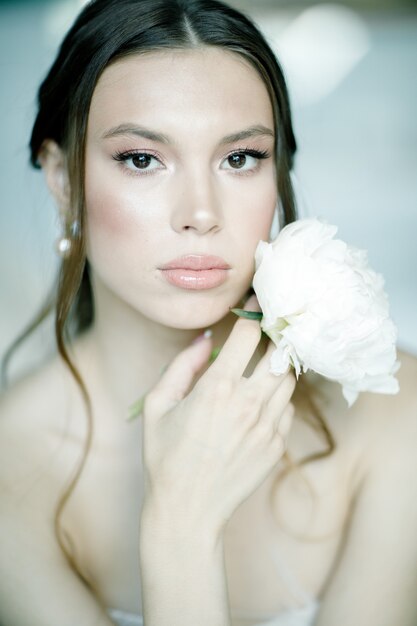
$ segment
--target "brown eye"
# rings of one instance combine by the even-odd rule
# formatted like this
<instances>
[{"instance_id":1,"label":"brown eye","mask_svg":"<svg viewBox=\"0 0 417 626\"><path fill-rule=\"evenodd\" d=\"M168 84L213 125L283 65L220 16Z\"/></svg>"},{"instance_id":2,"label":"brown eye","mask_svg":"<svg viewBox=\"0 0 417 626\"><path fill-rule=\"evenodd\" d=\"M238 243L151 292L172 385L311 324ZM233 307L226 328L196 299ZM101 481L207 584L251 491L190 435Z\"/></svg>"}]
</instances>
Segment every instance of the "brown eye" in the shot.
<instances>
[{"instance_id":1,"label":"brown eye","mask_svg":"<svg viewBox=\"0 0 417 626\"><path fill-rule=\"evenodd\" d=\"M158 157L146 152L136 152L130 151L128 152L119 152L113 155L113 159L123 165L124 169L137 174L141 171L140 175L151 174L155 173L157 170L164 169L162 162Z\"/></svg>"},{"instance_id":2,"label":"brown eye","mask_svg":"<svg viewBox=\"0 0 417 626\"><path fill-rule=\"evenodd\" d=\"M132 162L135 167L139 169L146 169L149 165L153 157L151 155L147 154L143 153L145 154L138 154L131 157Z\"/></svg>"},{"instance_id":3,"label":"brown eye","mask_svg":"<svg viewBox=\"0 0 417 626\"><path fill-rule=\"evenodd\" d=\"M239 169L246 164L246 155L242 154L234 154L228 157L229 163L234 169Z\"/></svg>"}]
</instances>

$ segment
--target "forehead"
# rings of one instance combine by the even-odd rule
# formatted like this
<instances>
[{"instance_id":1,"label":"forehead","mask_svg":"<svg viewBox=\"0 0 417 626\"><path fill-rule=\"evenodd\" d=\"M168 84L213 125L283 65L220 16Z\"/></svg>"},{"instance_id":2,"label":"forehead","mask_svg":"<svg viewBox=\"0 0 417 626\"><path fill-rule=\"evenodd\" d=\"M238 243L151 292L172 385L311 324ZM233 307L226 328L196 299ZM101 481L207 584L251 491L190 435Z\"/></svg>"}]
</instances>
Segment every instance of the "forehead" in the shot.
<instances>
[{"instance_id":1,"label":"forehead","mask_svg":"<svg viewBox=\"0 0 417 626\"><path fill-rule=\"evenodd\" d=\"M114 125L127 122L149 123L160 128L170 127L178 133L202 130L216 131L217 127L220 135L225 129L258 123L266 124L273 128L273 113L268 91L257 71L240 55L213 47L207 47L189 50L171 50L131 55L117 61L105 69L96 85L90 108L88 132L94 135Z\"/></svg>"}]
</instances>

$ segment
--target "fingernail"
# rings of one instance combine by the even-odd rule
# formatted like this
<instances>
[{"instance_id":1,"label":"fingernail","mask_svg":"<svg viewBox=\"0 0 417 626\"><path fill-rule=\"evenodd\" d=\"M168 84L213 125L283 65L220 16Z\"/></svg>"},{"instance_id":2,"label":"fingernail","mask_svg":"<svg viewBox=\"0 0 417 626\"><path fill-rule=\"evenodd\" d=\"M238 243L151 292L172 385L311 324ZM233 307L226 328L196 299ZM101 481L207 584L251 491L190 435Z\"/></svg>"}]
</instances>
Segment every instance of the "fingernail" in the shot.
<instances>
[{"instance_id":1,"label":"fingernail","mask_svg":"<svg viewBox=\"0 0 417 626\"><path fill-rule=\"evenodd\" d=\"M203 339L211 337L213 333L211 329L207 329L204 333L196 337L192 342L192 344L195 344L203 340Z\"/></svg>"}]
</instances>

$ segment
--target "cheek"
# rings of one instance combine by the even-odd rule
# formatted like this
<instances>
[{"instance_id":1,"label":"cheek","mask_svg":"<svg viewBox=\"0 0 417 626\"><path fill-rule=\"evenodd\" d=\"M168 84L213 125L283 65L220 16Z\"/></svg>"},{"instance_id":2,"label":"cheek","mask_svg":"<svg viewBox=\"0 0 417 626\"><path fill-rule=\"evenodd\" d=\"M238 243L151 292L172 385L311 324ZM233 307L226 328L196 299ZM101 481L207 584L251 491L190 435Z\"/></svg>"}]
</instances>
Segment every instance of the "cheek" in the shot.
<instances>
[{"instance_id":1,"label":"cheek","mask_svg":"<svg viewBox=\"0 0 417 626\"><path fill-rule=\"evenodd\" d=\"M251 189L242 199L240 206L242 213L239 219L235 220L240 232L241 240L252 246L254 251L259 240L268 241L277 203L277 190L272 176L265 177L262 183Z\"/></svg>"},{"instance_id":2,"label":"cheek","mask_svg":"<svg viewBox=\"0 0 417 626\"><path fill-rule=\"evenodd\" d=\"M128 255L137 253L146 246L147 230L152 226L152 208L140 198L137 194L133 194L128 186L122 184L117 177L104 175L100 167L95 167L94 161L91 165L87 163L85 189L87 233L87 253L91 261L100 261L110 253L113 259L117 253L117 259L128 258Z\"/></svg>"},{"instance_id":3,"label":"cheek","mask_svg":"<svg viewBox=\"0 0 417 626\"><path fill-rule=\"evenodd\" d=\"M276 192L267 197L263 197L264 203L259 205L259 197L256 205L249 207L245 215L245 219L237 220L234 228L231 232L232 245L236 252L236 258L239 259L239 268L244 282L250 281L255 271L255 251L260 240L270 242L270 233L276 202Z\"/></svg>"},{"instance_id":4,"label":"cheek","mask_svg":"<svg viewBox=\"0 0 417 626\"><path fill-rule=\"evenodd\" d=\"M260 239L264 239L268 237L272 223L276 204L276 200L274 196L265 203L257 212L252 212L245 221L245 225L249 240L257 241Z\"/></svg>"},{"instance_id":5,"label":"cheek","mask_svg":"<svg viewBox=\"0 0 417 626\"><path fill-rule=\"evenodd\" d=\"M110 184L105 177L99 175L91 168L87 170L85 187L85 191L87 214L88 230L91 236L95 236L95 234L111 234L112 236L125 235L131 229L133 218L133 214L130 210L123 195L123 190L115 187L114 183Z\"/></svg>"},{"instance_id":6,"label":"cheek","mask_svg":"<svg viewBox=\"0 0 417 626\"><path fill-rule=\"evenodd\" d=\"M139 214L137 202L133 205L132 199L126 198L121 191L108 184L98 185L96 179L93 186L86 181L85 197L86 201L86 254L94 274L112 291L123 299L129 301L131 294L136 293L138 281L143 281L147 268L146 263L152 261L152 252L149 242L149 223Z\"/></svg>"}]
</instances>

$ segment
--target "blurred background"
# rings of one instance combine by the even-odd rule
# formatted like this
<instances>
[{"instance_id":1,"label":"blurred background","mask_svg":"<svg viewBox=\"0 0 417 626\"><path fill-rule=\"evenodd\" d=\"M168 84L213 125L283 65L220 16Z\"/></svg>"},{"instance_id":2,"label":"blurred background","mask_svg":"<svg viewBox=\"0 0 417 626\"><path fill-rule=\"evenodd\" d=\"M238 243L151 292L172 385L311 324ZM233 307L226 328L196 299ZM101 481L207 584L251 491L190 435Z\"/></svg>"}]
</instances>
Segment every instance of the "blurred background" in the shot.
<instances>
[{"instance_id":1,"label":"blurred background","mask_svg":"<svg viewBox=\"0 0 417 626\"><path fill-rule=\"evenodd\" d=\"M339 226L339 235L353 246L368 249L371 265L385 277L393 318L399 329L399 346L417 355L417 328L414 321L417 306L417 0L352 0L348 2L318 2L290 0L229 0L231 4L254 18L280 59L288 81L299 149L294 179L302 216L318 216ZM36 90L53 59L60 40L84 2L79 0L13 1L0 0L0 133L3 148L0 153L0 358L10 343L38 311L53 281L57 267L57 258L52 248L59 233L54 207L47 193L42 174L29 168L27 144L34 115ZM16 354L10 368L13 377L31 368L53 349L53 325L50 319Z\"/></svg>"}]
</instances>

